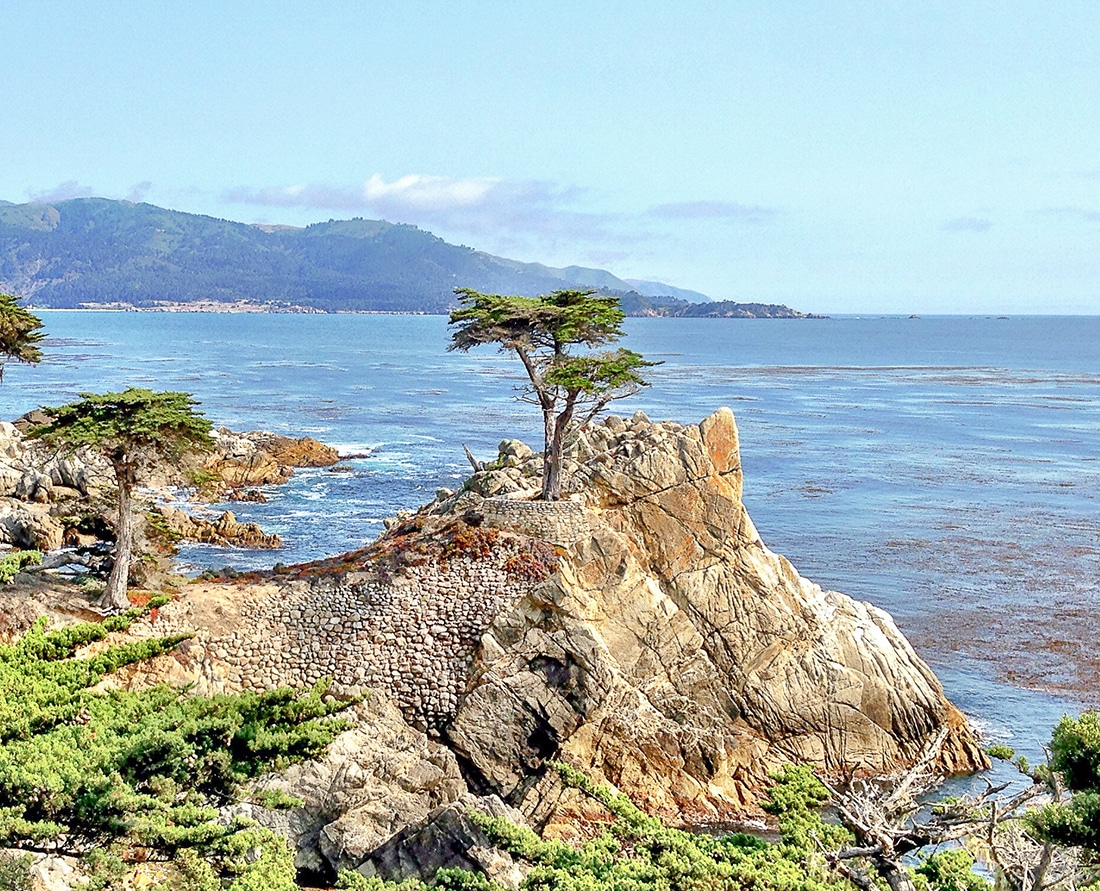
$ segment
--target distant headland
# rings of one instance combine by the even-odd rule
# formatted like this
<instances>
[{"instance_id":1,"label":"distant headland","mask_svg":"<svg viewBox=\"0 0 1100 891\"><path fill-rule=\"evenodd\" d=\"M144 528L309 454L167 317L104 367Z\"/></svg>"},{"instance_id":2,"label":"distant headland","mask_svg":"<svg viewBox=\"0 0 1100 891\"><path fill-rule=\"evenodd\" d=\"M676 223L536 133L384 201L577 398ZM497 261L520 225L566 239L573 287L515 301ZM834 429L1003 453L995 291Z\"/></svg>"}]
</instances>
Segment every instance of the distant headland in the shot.
<instances>
[{"instance_id":1,"label":"distant headland","mask_svg":"<svg viewBox=\"0 0 1100 891\"><path fill-rule=\"evenodd\" d=\"M486 292L536 295L566 288L593 288L619 297L624 311L630 316L714 318L821 318L778 304L711 301L706 295L657 282L621 279L606 270L576 266L560 268L508 259L447 242L415 226L363 219L331 220L302 228L246 224L124 201L99 198L82 198L47 204L0 204L0 292L14 293L36 309L85 309L125 311L315 313L319 312L446 313L455 306L454 287L463 286Z\"/></svg>"}]
</instances>

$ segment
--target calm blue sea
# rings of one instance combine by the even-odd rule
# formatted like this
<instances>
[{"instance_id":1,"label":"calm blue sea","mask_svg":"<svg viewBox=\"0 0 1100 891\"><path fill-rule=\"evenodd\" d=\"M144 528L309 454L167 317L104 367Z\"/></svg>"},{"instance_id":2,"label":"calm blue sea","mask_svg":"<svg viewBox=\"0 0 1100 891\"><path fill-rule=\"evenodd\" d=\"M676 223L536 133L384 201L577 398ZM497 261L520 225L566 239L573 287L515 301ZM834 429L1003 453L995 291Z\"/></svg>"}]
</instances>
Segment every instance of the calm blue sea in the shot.
<instances>
[{"instance_id":1,"label":"calm blue sea","mask_svg":"<svg viewBox=\"0 0 1100 891\"><path fill-rule=\"evenodd\" d=\"M1061 712L1097 704L1100 542L1100 318L1040 317L841 318L821 321L628 319L626 345L664 363L653 372L651 388L617 408L623 415L641 409L655 419L697 421L722 404L732 406L740 425L748 507L765 541L811 579L886 608L945 681L952 696L997 739L1009 739L1034 757L1036 744ZM0 390L0 417L13 418L34 406L66 402L81 392L140 386L191 391L216 425L315 436L348 452L371 450L349 473L303 470L264 505L233 505L238 516L281 534L288 545L278 554L191 547L183 555L193 566L253 567L309 559L357 547L379 534L382 518L430 499L438 486L456 486L467 468L461 444L488 460L502 438L518 437L538 446L539 422L531 407L514 401L518 366L494 351L448 354L445 318L432 316L183 314L46 312L46 360L37 368L9 366Z\"/></svg>"}]
</instances>

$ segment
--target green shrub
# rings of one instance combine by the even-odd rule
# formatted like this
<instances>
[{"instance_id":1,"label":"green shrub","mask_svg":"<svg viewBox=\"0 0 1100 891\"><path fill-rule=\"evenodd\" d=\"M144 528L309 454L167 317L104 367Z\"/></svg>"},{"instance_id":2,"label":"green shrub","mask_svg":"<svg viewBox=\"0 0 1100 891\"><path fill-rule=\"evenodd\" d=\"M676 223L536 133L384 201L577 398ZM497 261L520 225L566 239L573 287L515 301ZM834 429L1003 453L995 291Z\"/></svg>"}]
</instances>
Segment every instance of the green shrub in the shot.
<instances>
[{"instance_id":1,"label":"green shrub","mask_svg":"<svg viewBox=\"0 0 1100 891\"><path fill-rule=\"evenodd\" d=\"M828 801L830 797L828 790L814 775L811 767L804 765L786 767L782 772L772 775L773 784L768 791L768 799L763 806L766 811L776 816L786 844L811 851L819 848L833 850L843 847L851 841L851 835L841 827L825 823L820 817L820 810Z\"/></svg>"},{"instance_id":2,"label":"green shrub","mask_svg":"<svg viewBox=\"0 0 1100 891\"><path fill-rule=\"evenodd\" d=\"M338 877L336 888L351 891L428 891L428 886L418 880L412 879L397 883L387 882L377 877L366 877L357 872L349 870L343 870Z\"/></svg>"},{"instance_id":3,"label":"green shrub","mask_svg":"<svg viewBox=\"0 0 1100 891\"><path fill-rule=\"evenodd\" d=\"M605 806L613 818L605 832L575 849L561 842L544 840L528 829L497 818L476 814L472 817L495 845L531 866L523 891L719 891L750 888L756 891L821 891L848 886L829 872L815 845L771 844L743 833L714 836L674 829L639 810L627 797L595 782L581 772L561 763L555 765L565 784L578 789ZM782 823L796 813L803 836L808 837L812 823L816 837L829 841L844 830L826 826L811 809L822 801L823 787L801 768L779 777L772 793ZM448 873L437 885L458 891L489 891L493 886L484 877L474 878Z\"/></svg>"},{"instance_id":4,"label":"green shrub","mask_svg":"<svg viewBox=\"0 0 1100 891\"><path fill-rule=\"evenodd\" d=\"M32 882L28 870L33 859L29 855L19 855L0 851L0 891L32 891Z\"/></svg>"},{"instance_id":5,"label":"green shrub","mask_svg":"<svg viewBox=\"0 0 1100 891\"><path fill-rule=\"evenodd\" d=\"M184 636L117 644L80 659L80 650L168 601L158 596L145 605L99 623L86 623L48 632L42 619L17 642L0 646L0 848L56 845L61 853L91 856L93 884L110 872L121 851L137 846L170 858L184 849L194 849L239 891L293 889L293 860L283 840L239 821L228 826L218 821L216 808L237 799L243 783L267 771L317 756L347 723L330 717L346 705L324 702L324 684L303 695L287 689L204 698L162 685L139 691L94 689L101 679L120 668L171 650ZM197 889L207 880L194 857L182 859ZM100 883L106 888L115 880L109 876Z\"/></svg>"},{"instance_id":6,"label":"green shrub","mask_svg":"<svg viewBox=\"0 0 1100 891\"><path fill-rule=\"evenodd\" d=\"M1050 748L1052 769L1062 772L1068 789L1075 791L1100 791L1100 712L1086 712L1076 719L1064 715L1054 729Z\"/></svg>"},{"instance_id":7,"label":"green shrub","mask_svg":"<svg viewBox=\"0 0 1100 891\"><path fill-rule=\"evenodd\" d=\"M1054 730L1050 747L1050 768L1061 773L1068 790L1074 793L1067 802L1049 804L1029 814L1026 822L1040 837L1061 845L1081 846L1095 852L1100 851L1100 712L1086 712L1076 719L1068 716L1063 717Z\"/></svg>"},{"instance_id":8,"label":"green shrub","mask_svg":"<svg viewBox=\"0 0 1100 891\"><path fill-rule=\"evenodd\" d=\"M974 873L972 869L975 863L974 857L966 850L961 847L936 852L923 859L915 871L916 875L924 879L928 887L941 891L990 891L991 883Z\"/></svg>"},{"instance_id":9,"label":"green shrub","mask_svg":"<svg viewBox=\"0 0 1100 891\"><path fill-rule=\"evenodd\" d=\"M1100 792L1081 792L1072 796L1068 802L1047 805L1028 814L1027 823L1039 837L1067 846L1081 846L1095 851L1100 850Z\"/></svg>"},{"instance_id":10,"label":"green shrub","mask_svg":"<svg viewBox=\"0 0 1100 891\"><path fill-rule=\"evenodd\" d=\"M287 810L302 806L303 800L293 796L281 789L264 789L254 797L262 807L273 810Z\"/></svg>"},{"instance_id":11,"label":"green shrub","mask_svg":"<svg viewBox=\"0 0 1100 891\"><path fill-rule=\"evenodd\" d=\"M43 555L40 551L34 550L12 551L0 558L0 584L9 584L26 565L36 565L40 563Z\"/></svg>"},{"instance_id":12,"label":"green shrub","mask_svg":"<svg viewBox=\"0 0 1100 891\"><path fill-rule=\"evenodd\" d=\"M771 844L742 832L716 836L673 829L639 810L629 799L563 763L553 765L565 784L581 791L606 807L613 819L603 833L576 848L556 840L543 840L528 828L475 811L470 816L493 844L526 864L529 870L522 891L831 891L850 890L850 886L830 871L814 845L802 848L789 843ZM449 869L440 870L430 887L413 880L396 885L348 871L341 874L336 887L353 891L467 891L503 891L484 875ZM794 769L781 775L771 794L783 820L795 813L807 827L812 821L808 814L822 799L824 790L806 769ZM835 827L819 827L818 836L828 838Z\"/></svg>"}]
</instances>

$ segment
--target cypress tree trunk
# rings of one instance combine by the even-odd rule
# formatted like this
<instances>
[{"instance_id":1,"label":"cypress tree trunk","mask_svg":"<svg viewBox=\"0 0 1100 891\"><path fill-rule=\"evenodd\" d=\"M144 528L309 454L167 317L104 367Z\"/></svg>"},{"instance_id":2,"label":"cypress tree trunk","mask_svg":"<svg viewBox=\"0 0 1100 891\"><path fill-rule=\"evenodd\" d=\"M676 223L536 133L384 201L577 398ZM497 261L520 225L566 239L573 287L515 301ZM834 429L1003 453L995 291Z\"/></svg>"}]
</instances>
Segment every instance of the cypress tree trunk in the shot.
<instances>
[{"instance_id":1,"label":"cypress tree trunk","mask_svg":"<svg viewBox=\"0 0 1100 891\"><path fill-rule=\"evenodd\" d=\"M119 511L116 529L116 542L114 562L105 590L100 601L101 606L117 611L124 611L131 606L127 593L129 569L131 558L133 538L132 492L135 482L129 466L123 465L115 468L119 499Z\"/></svg>"},{"instance_id":2,"label":"cypress tree trunk","mask_svg":"<svg viewBox=\"0 0 1100 891\"><path fill-rule=\"evenodd\" d=\"M560 474L561 464L560 426L552 409L544 412L544 462L542 491L540 496L543 501L555 501L560 498L561 482Z\"/></svg>"},{"instance_id":3,"label":"cypress tree trunk","mask_svg":"<svg viewBox=\"0 0 1100 891\"><path fill-rule=\"evenodd\" d=\"M547 501L560 501L562 484L562 467L566 433L569 429L573 414L576 397L576 393L571 393L566 397L564 409L555 416L553 412L544 412L545 438L543 487L540 499Z\"/></svg>"}]
</instances>

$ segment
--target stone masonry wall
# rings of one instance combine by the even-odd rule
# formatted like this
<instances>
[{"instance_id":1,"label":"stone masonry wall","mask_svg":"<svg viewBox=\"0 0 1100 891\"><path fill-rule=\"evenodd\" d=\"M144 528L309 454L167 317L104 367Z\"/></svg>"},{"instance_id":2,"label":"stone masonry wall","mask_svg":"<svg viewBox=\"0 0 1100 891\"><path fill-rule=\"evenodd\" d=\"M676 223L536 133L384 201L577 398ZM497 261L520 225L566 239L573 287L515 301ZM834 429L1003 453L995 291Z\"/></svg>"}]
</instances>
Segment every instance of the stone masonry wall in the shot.
<instances>
[{"instance_id":1,"label":"stone masonry wall","mask_svg":"<svg viewBox=\"0 0 1100 891\"><path fill-rule=\"evenodd\" d=\"M522 540L510 540L486 558L460 557L403 568L396 577L374 572L355 583L329 581L288 583L243 601L233 629L217 637L201 632L195 642L203 647L227 687L262 690L280 686L302 687L332 677L334 694L357 696L372 690L385 694L401 708L409 722L421 729L438 727L452 717L465 686L476 646L495 617L529 591L535 582L506 568L508 558L523 553ZM149 633L164 634L189 629L186 601L165 606Z\"/></svg>"},{"instance_id":2,"label":"stone masonry wall","mask_svg":"<svg viewBox=\"0 0 1100 891\"><path fill-rule=\"evenodd\" d=\"M582 504L574 501L547 502L543 501L524 501L505 498L488 498L481 502L478 508L486 524L497 528L513 530L558 545L567 546L591 534L591 527L587 512Z\"/></svg>"}]
</instances>

